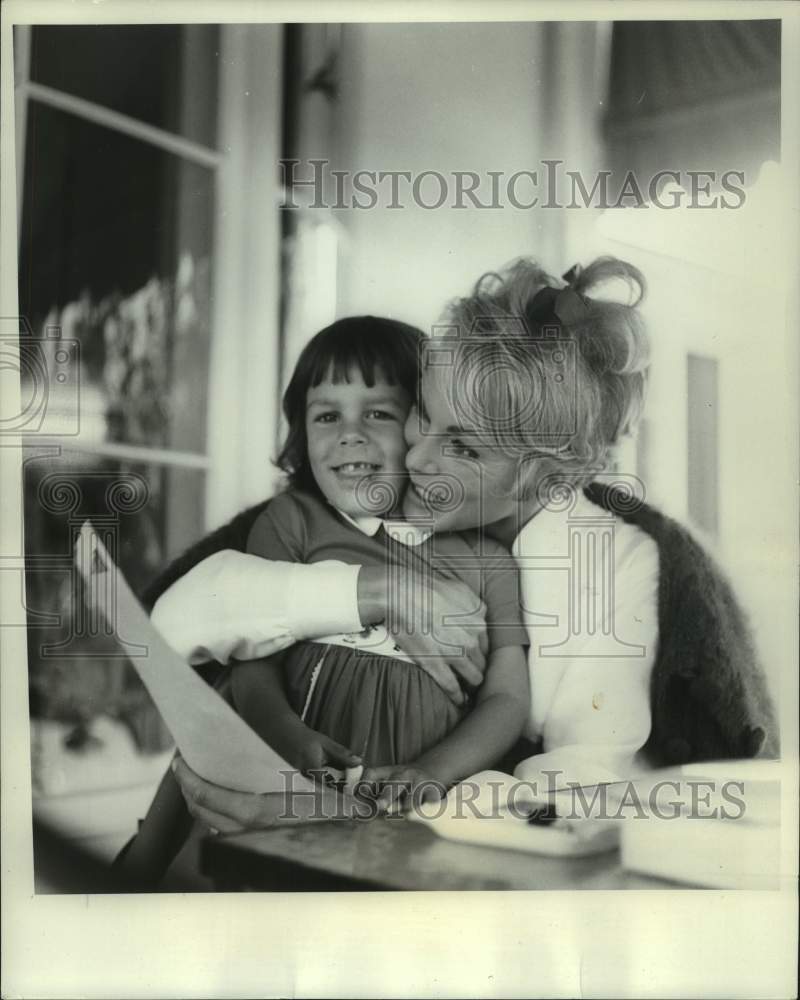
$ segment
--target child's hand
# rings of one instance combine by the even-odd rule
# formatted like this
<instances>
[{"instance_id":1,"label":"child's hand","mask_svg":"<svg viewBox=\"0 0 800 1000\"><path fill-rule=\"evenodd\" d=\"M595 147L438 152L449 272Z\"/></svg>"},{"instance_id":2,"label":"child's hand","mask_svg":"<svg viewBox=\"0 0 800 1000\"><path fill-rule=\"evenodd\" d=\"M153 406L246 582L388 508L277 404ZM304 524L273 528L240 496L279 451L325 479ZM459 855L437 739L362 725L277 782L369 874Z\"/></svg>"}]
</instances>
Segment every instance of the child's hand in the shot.
<instances>
[{"instance_id":1,"label":"child's hand","mask_svg":"<svg viewBox=\"0 0 800 1000\"><path fill-rule=\"evenodd\" d=\"M330 767L344 771L361 763L361 757L324 734L314 731L302 723L284 738L284 754L290 762L301 771L305 773L317 771Z\"/></svg>"},{"instance_id":2,"label":"child's hand","mask_svg":"<svg viewBox=\"0 0 800 1000\"><path fill-rule=\"evenodd\" d=\"M391 765L365 769L357 788L361 794L372 794L377 800L377 807L380 812L394 813L408 810L426 801L438 801L446 795L447 787L429 771L413 765Z\"/></svg>"}]
</instances>

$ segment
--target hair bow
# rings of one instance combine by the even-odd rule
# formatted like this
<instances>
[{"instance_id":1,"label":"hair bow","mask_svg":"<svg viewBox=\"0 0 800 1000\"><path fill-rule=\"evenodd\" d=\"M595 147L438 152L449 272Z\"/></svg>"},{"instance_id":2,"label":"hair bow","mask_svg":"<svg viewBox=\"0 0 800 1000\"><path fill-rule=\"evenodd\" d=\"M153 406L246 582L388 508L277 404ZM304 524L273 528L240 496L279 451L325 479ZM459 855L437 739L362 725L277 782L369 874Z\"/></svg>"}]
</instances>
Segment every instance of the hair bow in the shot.
<instances>
[{"instance_id":1,"label":"hair bow","mask_svg":"<svg viewBox=\"0 0 800 1000\"><path fill-rule=\"evenodd\" d=\"M560 325L573 325L581 322L587 317L588 305L586 299L571 287L582 271L580 264L576 264L561 277L568 283L566 288L558 289L549 286L542 289L534 296L529 315L539 326Z\"/></svg>"}]
</instances>

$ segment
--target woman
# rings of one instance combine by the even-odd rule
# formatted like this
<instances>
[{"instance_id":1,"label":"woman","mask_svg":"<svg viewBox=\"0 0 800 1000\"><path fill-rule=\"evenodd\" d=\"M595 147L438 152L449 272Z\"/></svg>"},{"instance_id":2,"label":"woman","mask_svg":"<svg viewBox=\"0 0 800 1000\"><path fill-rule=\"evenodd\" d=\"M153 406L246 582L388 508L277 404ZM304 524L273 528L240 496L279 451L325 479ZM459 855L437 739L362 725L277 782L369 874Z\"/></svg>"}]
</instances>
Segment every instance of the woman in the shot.
<instances>
[{"instance_id":1,"label":"woman","mask_svg":"<svg viewBox=\"0 0 800 1000\"><path fill-rule=\"evenodd\" d=\"M443 321L459 335L429 342L419 402L407 425L409 485L404 508L407 517L435 518L437 530L459 530L480 524L513 551L521 571L522 605L530 639L531 706L527 734L532 744L514 774L548 788L548 782L591 784L630 777L641 768L703 759L777 754L777 736L764 680L755 660L751 639L727 582L686 531L644 504L632 489L613 489L604 473L621 436L632 430L642 406L647 368L646 341L637 308L645 283L636 269L620 261L603 259L569 273L564 287L526 259L478 282L471 295L450 304ZM176 565L157 588L153 618L170 642L193 661L255 658L306 636L355 630L374 622L392 620L403 644L458 698L461 680L476 684L482 665L479 616L463 597L435 584L434 628L414 618L415 601L391 604L388 582L378 573L335 566L285 568L233 552L255 513L247 512ZM192 811L220 830L260 823L258 797L243 797L206 784L179 762L176 772ZM588 293L612 278L625 280L636 292L631 305L599 300ZM236 594L257 594L272 611L265 617L249 601L243 617ZM325 608L324 620L290 620L288 610ZM436 625L453 612L463 612L456 632ZM227 548L201 563L204 554Z\"/></svg>"}]
</instances>

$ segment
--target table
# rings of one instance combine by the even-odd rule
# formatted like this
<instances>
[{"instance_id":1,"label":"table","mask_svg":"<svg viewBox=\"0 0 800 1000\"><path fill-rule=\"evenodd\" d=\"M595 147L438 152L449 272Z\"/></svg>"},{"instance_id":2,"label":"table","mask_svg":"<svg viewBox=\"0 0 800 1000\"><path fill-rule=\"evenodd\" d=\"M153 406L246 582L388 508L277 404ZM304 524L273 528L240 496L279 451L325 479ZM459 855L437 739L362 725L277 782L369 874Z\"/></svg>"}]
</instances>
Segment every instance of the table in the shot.
<instances>
[{"instance_id":1,"label":"table","mask_svg":"<svg viewBox=\"0 0 800 1000\"><path fill-rule=\"evenodd\" d=\"M401 816L380 817L368 821L342 820L309 822L227 836L205 838L201 851L202 873L212 879L218 891L511 890L554 890L667 889L688 888L677 883L622 871L618 850L583 858L564 858L462 844L442 839L425 826Z\"/></svg>"}]
</instances>

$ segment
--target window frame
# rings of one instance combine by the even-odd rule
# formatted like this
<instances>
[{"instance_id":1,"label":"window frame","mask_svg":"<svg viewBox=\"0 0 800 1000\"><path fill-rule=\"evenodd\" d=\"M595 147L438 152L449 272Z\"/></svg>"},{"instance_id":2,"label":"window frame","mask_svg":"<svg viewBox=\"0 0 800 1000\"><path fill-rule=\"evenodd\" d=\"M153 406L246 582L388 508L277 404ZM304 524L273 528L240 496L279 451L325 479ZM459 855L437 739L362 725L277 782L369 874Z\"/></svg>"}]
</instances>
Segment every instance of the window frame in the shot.
<instances>
[{"instance_id":1,"label":"window frame","mask_svg":"<svg viewBox=\"0 0 800 1000\"><path fill-rule=\"evenodd\" d=\"M243 507L269 495L277 480L270 461L277 445L281 344L279 313L280 279L280 197L276 174L281 140L283 24L220 24L217 148L212 148L92 102L30 80L31 25L15 25L14 49L18 243L21 232L28 101L38 101L210 169L214 176L214 231L212 243L212 294L211 339L208 368L206 453L77 439L37 439L37 444L55 444L66 450L88 452L124 461L200 470L205 473L205 527L207 531L225 521ZM261 206L255 224L253 206ZM252 93L261 99L247 100Z\"/></svg>"}]
</instances>

